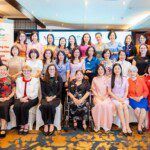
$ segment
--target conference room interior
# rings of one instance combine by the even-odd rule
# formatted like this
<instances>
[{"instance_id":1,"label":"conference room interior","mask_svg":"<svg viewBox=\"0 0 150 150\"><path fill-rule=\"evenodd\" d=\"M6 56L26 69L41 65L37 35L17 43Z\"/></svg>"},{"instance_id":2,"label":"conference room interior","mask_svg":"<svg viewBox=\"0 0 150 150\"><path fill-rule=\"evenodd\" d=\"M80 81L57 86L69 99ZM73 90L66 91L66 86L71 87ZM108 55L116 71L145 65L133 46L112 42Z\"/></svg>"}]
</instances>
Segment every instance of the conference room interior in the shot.
<instances>
[{"instance_id":1,"label":"conference room interior","mask_svg":"<svg viewBox=\"0 0 150 150\"><path fill-rule=\"evenodd\" d=\"M140 49L140 38L142 34L146 39L145 44L149 53L150 54L150 0L0 0L0 57L5 67L10 58L12 58L11 53L11 47L17 43L19 33L23 31L28 39L26 41L27 45L31 42L31 35L34 31L37 33L39 42L43 47L47 45L47 36L51 33L54 37L55 45L57 48L62 37L66 39L66 45L69 45L69 38L72 34L76 39L78 47L81 45L84 34L89 34L91 38L91 47L95 47L97 43L96 34L101 34L102 41L105 45L110 42L109 33L114 31L117 36L116 42L121 43L122 47L122 52L126 42L125 40L128 35L131 35L134 44L136 48ZM132 130L132 136L127 136L122 130L122 126L116 111L113 115L112 127L108 132L101 128L96 132L93 120L90 127L90 120L88 123L90 129L84 130L82 120L79 121L78 128L74 128L74 121L67 129L66 126L65 102L57 109L55 114L58 118L54 120L55 132L49 133L49 135L43 133L44 127L44 123L41 123L42 117L39 104L35 105L35 110L29 111L29 130L28 134L18 134L17 125L10 125L15 123L15 116L14 109L10 107L10 122L7 123L7 134L5 138L0 139L0 149L35 149L39 150L46 149L67 149L71 150L76 149L86 150L94 149L103 150L107 149L114 150L130 150L135 149L142 150L146 150L150 149L150 129L148 129L150 122L150 107L149 109L144 123L147 125L146 130L139 134L138 129L138 122L134 113L134 110L129 109L130 126ZM89 89L90 96L89 116L93 118L92 114L94 105L92 89ZM130 61L131 65L129 68L130 71L137 69L133 67L133 62ZM65 101L69 99L65 90ZM139 77L144 78L145 74L143 74ZM148 62L150 62L150 55L148 57ZM137 57L140 53L138 49ZM58 57L56 53L55 60ZM68 60L73 57L69 56ZM47 79L44 75L43 79ZM150 106L150 99L149 101L149 108ZM61 123L56 124L57 121ZM30 58L24 58L27 60ZM71 81L71 76L69 80ZM148 89L150 93L149 86Z\"/></svg>"}]
</instances>

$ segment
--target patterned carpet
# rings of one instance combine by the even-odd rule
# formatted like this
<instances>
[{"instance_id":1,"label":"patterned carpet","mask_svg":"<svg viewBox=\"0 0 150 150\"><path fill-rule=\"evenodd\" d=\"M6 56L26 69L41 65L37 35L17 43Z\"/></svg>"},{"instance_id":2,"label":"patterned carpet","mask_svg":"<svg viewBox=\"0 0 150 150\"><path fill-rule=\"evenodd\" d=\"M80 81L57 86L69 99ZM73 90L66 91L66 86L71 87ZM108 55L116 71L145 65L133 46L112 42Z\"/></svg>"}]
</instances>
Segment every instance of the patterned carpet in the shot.
<instances>
[{"instance_id":1,"label":"patterned carpet","mask_svg":"<svg viewBox=\"0 0 150 150\"><path fill-rule=\"evenodd\" d=\"M89 150L93 149L102 150L132 150L136 149L139 150L150 150L150 132L146 132L142 135L138 135L136 130L137 126L136 125L132 125L133 132L133 136L131 137L124 137L119 129L114 126L113 127L112 131L108 133L104 133L102 129L99 133L89 132L84 132L80 129L76 131L72 130L66 132L62 130L63 131L56 131L54 135L52 136L45 137L42 133L41 131L30 131L30 134L26 135L27 136L19 135L17 134L17 130L14 129L8 132L7 136L3 139L0 139L0 149L15 150L26 149L31 150L29 149L42 150L51 149L55 150L56 149L61 150L65 149L70 150Z\"/></svg>"}]
</instances>

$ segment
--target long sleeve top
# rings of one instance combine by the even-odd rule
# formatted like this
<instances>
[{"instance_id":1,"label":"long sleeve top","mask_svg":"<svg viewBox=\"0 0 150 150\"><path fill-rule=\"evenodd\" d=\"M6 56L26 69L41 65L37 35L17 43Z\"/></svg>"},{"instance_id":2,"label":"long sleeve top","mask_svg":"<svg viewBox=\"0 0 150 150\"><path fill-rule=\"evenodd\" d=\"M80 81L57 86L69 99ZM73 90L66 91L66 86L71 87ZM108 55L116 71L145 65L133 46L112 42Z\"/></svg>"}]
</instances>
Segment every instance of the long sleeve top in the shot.
<instances>
[{"instance_id":1,"label":"long sleeve top","mask_svg":"<svg viewBox=\"0 0 150 150\"><path fill-rule=\"evenodd\" d=\"M128 79L129 85L128 97L138 97L142 96L146 98L148 97L149 91L147 86L143 78L138 76L136 80L134 81L130 78Z\"/></svg>"},{"instance_id":2,"label":"long sleeve top","mask_svg":"<svg viewBox=\"0 0 150 150\"><path fill-rule=\"evenodd\" d=\"M41 82L42 95L42 99L44 99L48 96L56 96L56 98L61 98L62 88L62 86L63 82L61 77L58 77L56 81L55 77L50 77L49 81L48 82L44 81Z\"/></svg>"},{"instance_id":3,"label":"long sleeve top","mask_svg":"<svg viewBox=\"0 0 150 150\"><path fill-rule=\"evenodd\" d=\"M30 81L26 83L26 86L24 80L23 81L23 77L19 77L18 79L17 77L16 84L16 93L17 99L23 98L24 96L25 90L26 92L26 96L30 98L28 99L34 99L38 97L38 94L40 83L38 78L34 78L32 77Z\"/></svg>"}]
</instances>

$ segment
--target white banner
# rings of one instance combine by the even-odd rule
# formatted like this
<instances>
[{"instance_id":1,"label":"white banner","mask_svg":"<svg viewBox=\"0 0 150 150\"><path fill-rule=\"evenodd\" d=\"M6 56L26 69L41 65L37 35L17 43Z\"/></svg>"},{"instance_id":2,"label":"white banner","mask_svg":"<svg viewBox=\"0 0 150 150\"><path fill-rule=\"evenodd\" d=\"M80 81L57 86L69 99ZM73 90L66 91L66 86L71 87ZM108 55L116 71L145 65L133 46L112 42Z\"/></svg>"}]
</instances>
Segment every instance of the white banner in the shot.
<instances>
[{"instance_id":1,"label":"white banner","mask_svg":"<svg viewBox=\"0 0 150 150\"><path fill-rule=\"evenodd\" d=\"M4 20L6 21L1 21L0 24L0 56L3 61L5 61L10 58L10 50L13 45L14 41L14 22L11 20Z\"/></svg>"}]
</instances>

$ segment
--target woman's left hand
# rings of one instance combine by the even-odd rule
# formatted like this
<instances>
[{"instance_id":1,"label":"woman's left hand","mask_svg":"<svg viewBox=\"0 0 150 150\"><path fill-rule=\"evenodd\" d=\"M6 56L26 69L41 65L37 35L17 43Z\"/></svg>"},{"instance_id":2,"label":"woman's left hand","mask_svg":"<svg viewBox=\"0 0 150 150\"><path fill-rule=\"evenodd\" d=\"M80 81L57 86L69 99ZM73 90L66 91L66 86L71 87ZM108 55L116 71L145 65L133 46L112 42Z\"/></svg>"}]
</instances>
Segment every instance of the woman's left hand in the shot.
<instances>
[{"instance_id":1,"label":"woman's left hand","mask_svg":"<svg viewBox=\"0 0 150 150\"><path fill-rule=\"evenodd\" d=\"M65 87L68 87L68 82L66 80L65 85Z\"/></svg>"}]
</instances>

